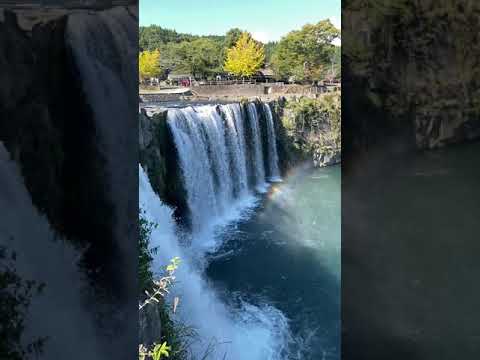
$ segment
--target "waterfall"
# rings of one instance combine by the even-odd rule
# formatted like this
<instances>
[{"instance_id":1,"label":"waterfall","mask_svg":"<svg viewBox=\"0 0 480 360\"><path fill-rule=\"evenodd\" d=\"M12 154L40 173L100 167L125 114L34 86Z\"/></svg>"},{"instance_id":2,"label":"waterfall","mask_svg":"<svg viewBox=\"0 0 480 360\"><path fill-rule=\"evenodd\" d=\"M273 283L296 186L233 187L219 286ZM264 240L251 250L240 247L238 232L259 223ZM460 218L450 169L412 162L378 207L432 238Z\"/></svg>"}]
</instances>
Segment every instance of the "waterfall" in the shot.
<instances>
[{"instance_id":1,"label":"waterfall","mask_svg":"<svg viewBox=\"0 0 480 360\"><path fill-rule=\"evenodd\" d=\"M34 205L18 164L14 162L1 141L0 144L0 172L1 176L0 209L4 210L0 219L0 245L17 254L14 264L18 275L25 281L30 280L45 284L44 290L39 294L33 291L26 315L25 328L22 334L22 345L41 337L47 337L42 354L34 358L45 360L67 358L73 360L87 359L98 360L109 358L112 353L116 356L121 356L112 347L112 339L107 340L98 333L98 325L84 302L84 294L87 287L82 273L78 268L81 252L55 232L48 220ZM75 325L66 327L66 319ZM117 342L113 346L120 346Z\"/></svg>"},{"instance_id":2,"label":"waterfall","mask_svg":"<svg viewBox=\"0 0 480 360\"><path fill-rule=\"evenodd\" d=\"M261 192L265 192L266 185L265 178L264 159L263 161L262 145L258 114L255 103L250 103L247 105L249 116L250 122L250 128L252 133L253 151L253 164L255 172L255 177L257 190Z\"/></svg>"},{"instance_id":3,"label":"waterfall","mask_svg":"<svg viewBox=\"0 0 480 360\"><path fill-rule=\"evenodd\" d=\"M215 107L210 106L200 107L197 113L205 133L209 151L215 183L216 195L220 213L224 213L233 199L233 194L234 184L233 175L231 167L230 155L227 149L224 123L221 115L217 112Z\"/></svg>"},{"instance_id":4,"label":"waterfall","mask_svg":"<svg viewBox=\"0 0 480 360\"><path fill-rule=\"evenodd\" d=\"M179 157L183 178L184 185L187 193L187 202L190 212L193 233L197 233L221 221L236 217L239 210L252 205L253 194L248 190L247 164L248 160L247 155L244 131L244 120L238 104L233 104L220 107L209 105L168 110L167 121L172 133Z\"/></svg>"},{"instance_id":5,"label":"waterfall","mask_svg":"<svg viewBox=\"0 0 480 360\"><path fill-rule=\"evenodd\" d=\"M259 117L255 104L250 102L247 106L248 116L242 111L240 104L214 105L204 105L193 107L169 109L167 119L179 157L179 161L191 219L192 232L199 232L208 225L223 219L235 217L239 209L250 203L255 191L264 193L267 188L262 139L266 138L268 142L268 166L269 182L281 181L279 168L273 117L269 106L265 104L267 136L261 137ZM249 189L249 171L254 180L253 189ZM251 144L247 147L247 128L249 132Z\"/></svg>"},{"instance_id":6,"label":"waterfall","mask_svg":"<svg viewBox=\"0 0 480 360\"><path fill-rule=\"evenodd\" d=\"M152 230L150 243L151 247L159 247L153 263L153 271L157 270L166 265L170 259L176 256L181 257L181 262L176 274L176 283L170 291L181 299L175 315L176 319L196 329L200 338L193 343L191 350L196 358L200 358L212 343L214 352L207 358L217 360L226 358L232 360L280 360L285 356L290 339L290 335L287 320L280 311L270 305L255 306L242 301L239 308L234 308L222 302L203 277L201 271L194 266L194 259L190 257L188 250L181 247L172 216L173 210L163 204L153 190L147 176L141 167L139 167L139 202L145 218L149 221L159 225ZM174 119L187 126L188 117L180 117L182 112L177 112ZM186 113L192 112L187 109Z\"/></svg>"},{"instance_id":7,"label":"waterfall","mask_svg":"<svg viewBox=\"0 0 480 360\"><path fill-rule=\"evenodd\" d=\"M117 259L127 262L132 269L137 265L129 259L131 252L136 250L134 239L138 236L134 230L135 219L131 219L131 214L136 213L137 204L136 193L137 183L131 180L136 178L137 151L131 151L138 148L138 136L132 134L132 129L137 129L138 114L137 75L138 71L135 54L138 50L138 41L131 30L139 25L126 7L116 7L109 10L100 12L80 12L69 15L65 35L65 41L72 53L72 60L82 79L82 87L92 111L92 115L95 125L96 143L105 160L104 175L111 188L108 193L114 206L115 226L113 230L116 245L122 251L124 259ZM125 276L131 276L131 272L125 269ZM102 42L102 47L95 46L98 42ZM125 281L126 285L130 285L133 281ZM134 288L127 291L133 294ZM132 312L128 316L137 315Z\"/></svg>"},{"instance_id":8,"label":"waterfall","mask_svg":"<svg viewBox=\"0 0 480 360\"><path fill-rule=\"evenodd\" d=\"M250 214L258 202L255 191L264 191L266 187L259 118L254 104L247 105L248 117L239 104L222 105L202 105L194 107L168 109L167 120L177 152L192 225L191 232L183 235L191 241L179 241L172 218L172 210L163 205L151 188L147 177L140 167L140 203L148 219L159 224L152 234L152 247L159 246L159 253L154 262L155 269L165 264L173 257L178 256L183 260L177 275L178 283L175 287L183 301L178 316L188 324L196 328L205 342L194 346L197 357L213 338L218 349L213 358L243 359L262 360L281 359L286 356L291 337L287 320L280 311L269 305L254 306L241 300L223 303L202 276L204 255L217 250L216 235L219 228ZM252 150L247 150L247 130L252 134ZM249 169L254 171L251 175L255 178L254 188L249 188ZM274 132L269 132L268 136L275 136ZM183 248L180 244L190 244Z\"/></svg>"},{"instance_id":9,"label":"waterfall","mask_svg":"<svg viewBox=\"0 0 480 360\"><path fill-rule=\"evenodd\" d=\"M274 125L272 112L270 106L265 103L263 104L265 111L267 120L268 144L269 171L269 181L276 182L281 181L280 173L278 163L278 158L276 138L275 129Z\"/></svg>"},{"instance_id":10,"label":"waterfall","mask_svg":"<svg viewBox=\"0 0 480 360\"><path fill-rule=\"evenodd\" d=\"M227 126L227 139L231 152L231 156L234 169L234 177L236 180L236 192L237 196L245 196L248 192L248 178L247 171L246 148L244 133L243 120L241 114L241 109L239 104L230 104L221 106L222 111L225 115Z\"/></svg>"}]
</instances>

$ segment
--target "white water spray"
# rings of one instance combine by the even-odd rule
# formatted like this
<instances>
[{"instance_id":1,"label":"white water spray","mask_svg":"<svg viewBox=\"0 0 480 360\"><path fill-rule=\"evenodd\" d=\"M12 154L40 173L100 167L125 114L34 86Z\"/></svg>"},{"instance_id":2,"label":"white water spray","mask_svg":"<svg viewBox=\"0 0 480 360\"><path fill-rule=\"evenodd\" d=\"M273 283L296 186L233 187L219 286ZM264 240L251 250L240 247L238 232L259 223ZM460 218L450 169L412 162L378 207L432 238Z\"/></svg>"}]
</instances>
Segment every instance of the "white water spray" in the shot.
<instances>
[{"instance_id":1,"label":"white water spray","mask_svg":"<svg viewBox=\"0 0 480 360\"><path fill-rule=\"evenodd\" d=\"M236 218L242 209L252 204L253 197L248 187L247 168L250 160L247 155L245 140L244 125L245 120L238 104L217 107L209 105L179 109L172 109L168 111L168 124L172 132L179 157L192 225L192 233L197 234L203 231L210 231L212 226L224 223L226 219ZM254 165L258 167L259 183L265 189L265 172L263 166L263 157ZM261 140L259 135L256 144L261 157ZM258 130L258 117L255 126ZM208 244L213 244L210 238Z\"/></svg>"},{"instance_id":2,"label":"white water spray","mask_svg":"<svg viewBox=\"0 0 480 360\"><path fill-rule=\"evenodd\" d=\"M180 297L180 303L176 315L183 322L197 330L200 336L200 340L192 345L192 353L198 358L202 356L211 343L214 347L214 352L208 359L214 359L245 360L279 360L284 358L290 341L290 336L287 320L281 312L272 306L264 305L259 307L240 301L240 308L233 308L223 303L202 276L202 272L193 265L193 259L189 258L188 251L180 246L172 216L172 210L163 204L154 192L144 171L140 166L139 171L139 199L141 207L147 220L158 224L151 234L151 247L159 247L158 253L153 262L154 269L158 269L168 263L171 258L178 256L182 259L176 274L177 280L172 290L175 295Z\"/></svg>"},{"instance_id":3,"label":"white water spray","mask_svg":"<svg viewBox=\"0 0 480 360\"><path fill-rule=\"evenodd\" d=\"M263 156L262 149L262 139L260 131L259 120L257 111L255 103L249 103L247 106L249 114L250 121L249 121L252 134L253 148L254 146L253 157L253 162L255 171L256 187L259 192L265 192L266 190L265 173Z\"/></svg>"},{"instance_id":4,"label":"white water spray","mask_svg":"<svg viewBox=\"0 0 480 360\"><path fill-rule=\"evenodd\" d=\"M244 135L243 118L242 120L240 105L238 104L229 104L221 106L222 111L225 115L227 127L227 140L230 145L232 161L234 168L234 174L232 174L236 179L236 192L238 197L247 195L248 191L248 175L247 170L246 147Z\"/></svg>"}]
</instances>

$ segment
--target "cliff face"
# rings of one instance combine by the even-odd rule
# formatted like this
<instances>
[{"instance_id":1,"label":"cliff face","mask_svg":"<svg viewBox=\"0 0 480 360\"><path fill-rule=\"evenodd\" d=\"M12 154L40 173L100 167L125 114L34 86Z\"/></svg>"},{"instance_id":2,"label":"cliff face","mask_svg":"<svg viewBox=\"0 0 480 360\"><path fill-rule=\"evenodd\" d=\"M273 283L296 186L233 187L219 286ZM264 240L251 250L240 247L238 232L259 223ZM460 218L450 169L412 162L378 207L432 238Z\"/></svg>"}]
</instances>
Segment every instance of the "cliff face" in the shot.
<instances>
[{"instance_id":1,"label":"cliff face","mask_svg":"<svg viewBox=\"0 0 480 360\"><path fill-rule=\"evenodd\" d=\"M139 116L139 155L140 163L148 175L152 187L163 201L175 209L175 217L179 220L183 219L187 213L187 207L185 192L181 178L181 171L178 156L171 132L167 124L167 110L162 110L148 115L143 109Z\"/></svg>"},{"instance_id":2,"label":"cliff face","mask_svg":"<svg viewBox=\"0 0 480 360\"><path fill-rule=\"evenodd\" d=\"M341 98L340 93L325 94L316 99L304 98L282 99L272 103L277 120L277 132L279 137L280 159L284 172L301 162L310 162L316 167L322 167L340 163L341 159Z\"/></svg>"},{"instance_id":3,"label":"cliff face","mask_svg":"<svg viewBox=\"0 0 480 360\"><path fill-rule=\"evenodd\" d=\"M480 4L476 1L425 1L417 2L406 0L369 4L355 0L346 2L344 7L347 30L342 40L345 44L343 62L346 70L344 78L349 96L349 106L365 114L367 105L372 116L362 124L358 119L356 130L372 133L363 135L363 141L375 134L375 127L403 128L406 137L420 149L435 148L480 137L480 75L478 60L479 45L478 20L480 13ZM383 119L374 120L375 112Z\"/></svg>"}]
</instances>

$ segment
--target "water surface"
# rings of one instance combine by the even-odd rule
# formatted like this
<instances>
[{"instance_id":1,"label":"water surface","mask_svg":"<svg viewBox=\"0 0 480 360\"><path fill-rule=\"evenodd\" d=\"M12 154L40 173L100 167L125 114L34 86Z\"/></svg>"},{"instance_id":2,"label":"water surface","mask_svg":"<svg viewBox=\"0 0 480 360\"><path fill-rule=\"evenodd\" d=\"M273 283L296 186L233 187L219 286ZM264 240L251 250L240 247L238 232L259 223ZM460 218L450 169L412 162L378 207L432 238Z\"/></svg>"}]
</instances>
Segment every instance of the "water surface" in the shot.
<instances>
[{"instance_id":1,"label":"water surface","mask_svg":"<svg viewBox=\"0 0 480 360\"><path fill-rule=\"evenodd\" d=\"M217 289L232 306L240 306L235 302L246 301L256 305L267 304L275 306L288 318L292 337L289 352L285 357L291 359L340 359L340 325L340 166L314 170L297 170L282 183L274 184L260 203L252 216L225 228L220 235L223 244L212 256L206 275Z\"/></svg>"}]
</instances>

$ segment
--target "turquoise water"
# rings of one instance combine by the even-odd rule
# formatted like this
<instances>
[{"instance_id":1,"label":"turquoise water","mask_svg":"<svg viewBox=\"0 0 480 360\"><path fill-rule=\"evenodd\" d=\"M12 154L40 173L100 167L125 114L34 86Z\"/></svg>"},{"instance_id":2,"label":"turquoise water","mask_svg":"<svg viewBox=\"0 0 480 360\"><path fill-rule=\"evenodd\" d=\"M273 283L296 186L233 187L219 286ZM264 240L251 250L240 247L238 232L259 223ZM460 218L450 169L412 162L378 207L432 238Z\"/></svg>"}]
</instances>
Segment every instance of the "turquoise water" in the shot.
<instances>
[{"instance_id":1,"label":"turquoise water","mask_svg":"<svg viewBox=\"0 0 480 360\"><path fill-rule=\"evenodd\" d=\"M256 305L269 304L280 310L288 318L291 334L291 341L286 359L340 359L340 298L341 210L340 206L341 182L340 166L320 169L295 171L286 178L284 182L273 185L269 192L261 201L252 216L229 226L220 235L223 244L212 257L206 274L213 285L232 306L237 302L244 300Z\"/></svg>"}]
</instances>

